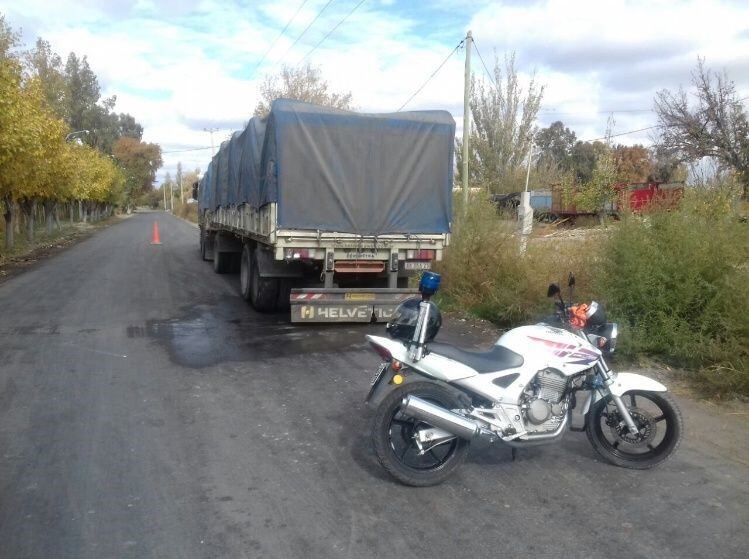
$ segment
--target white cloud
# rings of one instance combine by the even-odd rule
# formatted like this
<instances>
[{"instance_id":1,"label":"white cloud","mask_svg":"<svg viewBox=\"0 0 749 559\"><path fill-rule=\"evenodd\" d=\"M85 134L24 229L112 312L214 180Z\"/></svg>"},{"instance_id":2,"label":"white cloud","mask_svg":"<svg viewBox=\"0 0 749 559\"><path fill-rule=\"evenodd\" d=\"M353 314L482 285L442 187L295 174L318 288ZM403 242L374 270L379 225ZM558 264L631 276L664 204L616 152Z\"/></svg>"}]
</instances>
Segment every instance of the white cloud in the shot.
<instances>
[{"instance_id":1,"label":"white cloud","mask_svg":"<svg viewBox=\"0 0 749 559\"><path fill-rule=\"evenodd\" d=\"M538 81L547 87L539 125L561 119L585 140L603 135L610 109L650 109L655 91L687 83L698 54L706 57L710 66L727 69L742 93L749 94L749 4L716 0L602 0L505 2L441 0L416 4L409 1L371 0L364 4L310 56L336 90L351 91L358 109L375 112L396 110L417 90L470 28L488 65L495 49L501 55L514 49L524 81L535 69ZM104 95L118 95L117 111L132 113L145 127L145 140L161 143L165 152L209 145L210 139L203 127L225 126L216 139L247 121L256 103L258 79L265 73L300 61L354 6L353 1L333 2L290 52L290 46L324 6L326 0L309 0L256 72L257 63L299 7L301 0L238 3L227 0L142 0L138 2L83 0L54 2L27 0L2 8L12 26L23 24L26 32L41 35L61 54L73 51L87 56L102 85ZM451 56L443 68L405 108L410 109L440 108L450 110L462 129L463 50ZM210 150L164 154L164 171L173 172L180 159L186 168L205 167L210 158ZM615 132L646 127L655 121L649 112L615 113ZM620 138L624 142L648 141L648 132ZM474 56L474 72L483 75L479 60Z\"/></svg>"}]
</instances>

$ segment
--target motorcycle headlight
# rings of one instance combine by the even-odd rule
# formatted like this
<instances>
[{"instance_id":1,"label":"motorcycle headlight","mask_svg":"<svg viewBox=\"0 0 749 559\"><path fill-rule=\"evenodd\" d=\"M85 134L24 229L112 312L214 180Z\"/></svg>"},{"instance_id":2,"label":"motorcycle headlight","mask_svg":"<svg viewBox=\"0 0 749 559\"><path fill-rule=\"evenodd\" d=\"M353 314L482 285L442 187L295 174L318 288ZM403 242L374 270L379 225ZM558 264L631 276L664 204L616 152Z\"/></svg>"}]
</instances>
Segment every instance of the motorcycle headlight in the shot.
<instances>
[{"instance_id":1,"label":"motorcycle headlight","mask_svg":"<svg viewBox=\"0 0 749 559\"><path fill-rule=\"evenodd\" d=\"M607 323L588 334L589 341L599 348L603 353L609 355L613 353L616 347L618 331L618 327L616 323Z\"/></svg>"},{"instance_id":2,"label":"motorcycle headlight","mask_svg":"<svg viewBox=\"0 0 749 559\"><path fill-rule=\"evenodd\" d=\"M613 353L616 347L618 332L618 327L617 323L611 323L609 327L610 329L609 334L608 349L609 353Z\"/></svg>"}]
</instances>

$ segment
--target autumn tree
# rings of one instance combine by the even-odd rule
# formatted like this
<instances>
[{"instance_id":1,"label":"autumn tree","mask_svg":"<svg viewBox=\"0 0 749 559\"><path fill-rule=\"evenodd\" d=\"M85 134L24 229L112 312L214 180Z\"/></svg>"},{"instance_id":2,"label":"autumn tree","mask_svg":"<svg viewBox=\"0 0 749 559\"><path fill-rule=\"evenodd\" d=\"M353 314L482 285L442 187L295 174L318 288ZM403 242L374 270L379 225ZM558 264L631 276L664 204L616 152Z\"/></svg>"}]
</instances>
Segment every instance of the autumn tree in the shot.
<instances>
[{"instance_id":1,"label":"autumn tree","mask_svg":"<svg viewBox=\"0 0 749 559\"><path fill-rule=\"evenodd\" d=\"M654 173L652 158L651 153L648 149L641 145L626 146L624 145L618 145L613 148L613 155L619 180L623 182L634 183L639 183L646 182Z\"/></svg>"},{"instance_id":2,"label":"autumn tree","mask_svg":"<svg viewBox=\"0 0 749 559\"><path fill-rule=\"evenodd\" d=\"M127 183L133 190L127 194L134 196L150 190L156 177L156 172L162 166L161 147L157 144L147 143L128 136L122 136L114 145L113 154L115 158L123 168Z\"/></svg>"},{"instance_id":3,"label":"autumn tree","mask_svg":"<svg viewBox=\"0 0 749 559\"><path fill-rule=\"evenodd\" d=\"M655 109L661 129L660 144L679 154L684 162L710 156L727 168L733 170L742 185L744 199L749 198L749 119L734 84L725 73L717 73L706 67L703 59L699 59L697 67L692 74L692 90L691 95L681 87L677 91L663 90L657 93L655 99Z\"/></svg>"},{"instance_id":4,"label":"autumn tree","mask_svg":"<svg viewBox=\"0 0 749 559\"><path fill-rule=\"evenodd\" d=\"M352 110L352 93L339 93L331 91L330 86L323 77L320 68L308 64L295 67L284 66L282 70L276 75L267 76L259 87L260 99L254 111L255 116L265 116L270 112L270 108L273 101L280 98L293 99L330 107Z\"/></svg>"},{"instance_id":5,"label":"autumn tree","mask_svg":"<svg viewBox=\"0 0 749 559\"><path fill-rule=\"evenodd\" d=\"M493 84L472 78L470 97L470 108L472 119L470 134L470 156L469 165L470 181L483 186L496 193L511 190L517 186L508 184L513 179L524 175L521 171L529 150L533 127L540 105L544 88L536 84L532 77L525 92L521 86L513 54L505 58L503 68L496 56L493 71ZM457 141L458 182L462 180L462 143Z\"/></svg>"}]
</instances>

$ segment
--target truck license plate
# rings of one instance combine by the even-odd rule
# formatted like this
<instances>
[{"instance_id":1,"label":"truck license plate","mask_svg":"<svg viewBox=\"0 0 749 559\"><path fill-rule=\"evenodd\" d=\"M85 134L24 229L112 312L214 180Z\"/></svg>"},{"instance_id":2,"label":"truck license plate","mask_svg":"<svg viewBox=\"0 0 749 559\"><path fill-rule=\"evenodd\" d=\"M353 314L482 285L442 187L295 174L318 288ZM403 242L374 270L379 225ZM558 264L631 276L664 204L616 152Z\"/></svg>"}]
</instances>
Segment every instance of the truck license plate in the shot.
<instances>
[{"instance_id":1,"label":"truck license plate","mask_svg":"<svg viewBox=\"0 0 749 559\"><path fill-rule=\"evenodd\" d=\"M346 252L346 259L359 260L372 260L376 259L376 252Z\"/></svg>"},{"instance_id":2,"label":"truck license plate","mask_svg":"<svg viewBox=\"0 0 749 559\"><path fill-rule=\"evenodd\" d=\"M431 261L405 261L405 270L431 270Z\"/></svg>"}]
</instances>

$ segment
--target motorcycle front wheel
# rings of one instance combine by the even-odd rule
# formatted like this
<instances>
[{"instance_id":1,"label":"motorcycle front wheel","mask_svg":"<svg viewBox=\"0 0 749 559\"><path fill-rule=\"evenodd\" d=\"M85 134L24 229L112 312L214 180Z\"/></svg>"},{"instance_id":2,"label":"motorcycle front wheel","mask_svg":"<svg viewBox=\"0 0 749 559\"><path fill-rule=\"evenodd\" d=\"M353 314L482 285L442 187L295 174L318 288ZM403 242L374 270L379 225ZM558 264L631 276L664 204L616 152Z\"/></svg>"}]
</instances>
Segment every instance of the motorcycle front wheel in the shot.
<instances>
[{"instance_id":1,"label":"motorcycle front wheel","mask_svg":"<svg viewBox=\"0 0 749 559\"><path fill-rule=\"evenodd\" d=\"M429 382L420 382L406 385L395 390L385 398L378 408L375 415L372 434L374 449L379 461L388 473L405 485L421 487L436 485L443 482L464 460L470 445L469 441L456 438L436 446L424 453L420 452L414 439L414 434L418 429L430 427L430 425L418 419L403 416L400 412L401 403L404 397L411 394L451 410L460 407L457 398L445 388Z\"/></svg>"},{"instance_id":2,"label":"motorcycle front wheel","mask_svg":"<svg viewBox=\"0 0 749 559\"><path fill-rule=\"evenodd\" d=\"M676 404L669 394L660 392L632 391L624 394L622 398L638 430L637 434L631 433L624 422L614 401L609 397L599 400L591 409L586 418L586 431L588 438L596 452L608 461L618 466L633 469L648 469L667 461L677 450L681 440L683 428L681 414Z\"/></svg>"}]
</instances>

